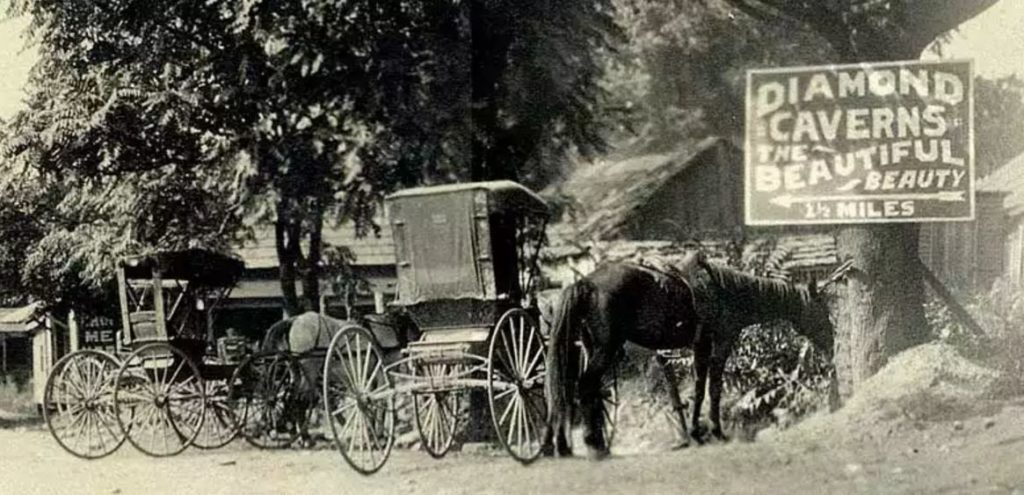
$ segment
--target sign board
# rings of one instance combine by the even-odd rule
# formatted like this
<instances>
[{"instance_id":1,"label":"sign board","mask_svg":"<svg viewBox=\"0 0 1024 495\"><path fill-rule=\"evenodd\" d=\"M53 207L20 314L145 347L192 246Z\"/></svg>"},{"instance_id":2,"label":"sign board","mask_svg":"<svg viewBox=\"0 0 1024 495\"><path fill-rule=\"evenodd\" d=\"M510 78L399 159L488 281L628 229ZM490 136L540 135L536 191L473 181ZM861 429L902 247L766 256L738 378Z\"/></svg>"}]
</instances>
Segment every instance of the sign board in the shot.
<instances>
[{"instance_id":1,"label":"sign board","mask_svg":"<svg viewBox=\"0 0 1024 495\"><path fill-rule=\"evenodd\" d=\"M745 217L747 225L835 224L947 221L974 219L973 78L971 61L910 61L755 70L748 71L745 140Z\"/></svg>"},{"instance_id":2,"label":"sign board","mask_svg":"<svg viewBox=\"0 0 1024 495\"><path fill-rule=\"evenodd\" d=\"M117 333L120 329L120 321L109 317L101 316L96 316L92 317L84 318L80 326L80 348L87 349L92 349L113 351L116 346L116 339Z\"/></svg>"}]
</instances>

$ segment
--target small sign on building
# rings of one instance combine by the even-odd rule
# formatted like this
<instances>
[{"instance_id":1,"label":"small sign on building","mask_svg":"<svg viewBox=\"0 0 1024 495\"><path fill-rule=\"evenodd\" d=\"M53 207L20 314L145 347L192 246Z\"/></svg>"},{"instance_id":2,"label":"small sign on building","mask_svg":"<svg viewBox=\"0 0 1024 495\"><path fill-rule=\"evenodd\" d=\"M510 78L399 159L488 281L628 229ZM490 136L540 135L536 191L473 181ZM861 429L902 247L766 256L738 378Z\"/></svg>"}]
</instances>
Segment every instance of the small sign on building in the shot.
<instances>
[{"instance_id":1,"label":"small sign on building","mask_svg":"<svg viewBox=\"0 0 1024 495\"><path fill-rule=\"evenodd\" d=\"M116 347L116 339L119 329L119 322L112 318L104 316L94 316L83 318L80 328L80 348L113 351Z\"/></svg>"},{"instance_id":2,"label":"small sign on building","mask_svg":"<svg viewBox=\"0 0 1024 495\"><path fill-rule=\"evenodd\" d=\"M951 221L974 219L973 89L972 63L968 61L910 61L752 70L747 75L745 146L745 218L747 225L769 225Z\"/></svg>"}]
</instances>

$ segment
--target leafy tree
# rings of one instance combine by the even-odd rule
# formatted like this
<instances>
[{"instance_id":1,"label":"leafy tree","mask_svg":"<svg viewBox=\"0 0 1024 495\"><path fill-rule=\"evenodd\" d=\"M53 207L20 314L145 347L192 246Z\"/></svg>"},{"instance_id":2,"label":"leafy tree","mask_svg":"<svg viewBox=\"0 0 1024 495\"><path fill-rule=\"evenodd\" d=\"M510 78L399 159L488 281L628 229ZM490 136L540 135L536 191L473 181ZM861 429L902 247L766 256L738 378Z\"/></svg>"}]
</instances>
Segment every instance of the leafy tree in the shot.
<instances>
[{"instance_id":1,"label":"leafy tree","mask_svg":"<svg viewBox=\"0 0 1024 495\"><path fill-rule=\"evenodd\" d=\"M975 77L975 152L977 176L982 177L997 169L1024 151L1024 82L1016 74L994 79Z\"/></svg>"},{"instance_id":2,"label":"leafy tree","mask_svg":"<svg viewBox=\"0 0 1024 495\"><path fill-rule=\"evenodd\" d=\"M16 1L12 12L31 15L41 58L33 77L33 105L14 122L6 155L50 175L86 203L100 190L118 205L89 204L108 226L107 236L75 236L94 224L78 221L65 241L128 238L139 245L170 247L173 240L226 238L253 225L274 224L285 308L292 313L318 304L321 266L325 263L322 231L325 221L353 221L367 231L380 197L396 186L436 180L518 178L538 186L551 175L549 163L572 148L591 152L602 145L596 126L601 103L595 55L615 32L605 0L529 4L495 1L437 2L368 2L239 0L234 2L108 0L83 4L46 0ZM201 203L217 214L192 219ZM144 219L120 206L146 209ZM138 221L152 221L153 229L140 227ZM297 296L301 281L305 305Z\"/></svg>"}]
</instances>

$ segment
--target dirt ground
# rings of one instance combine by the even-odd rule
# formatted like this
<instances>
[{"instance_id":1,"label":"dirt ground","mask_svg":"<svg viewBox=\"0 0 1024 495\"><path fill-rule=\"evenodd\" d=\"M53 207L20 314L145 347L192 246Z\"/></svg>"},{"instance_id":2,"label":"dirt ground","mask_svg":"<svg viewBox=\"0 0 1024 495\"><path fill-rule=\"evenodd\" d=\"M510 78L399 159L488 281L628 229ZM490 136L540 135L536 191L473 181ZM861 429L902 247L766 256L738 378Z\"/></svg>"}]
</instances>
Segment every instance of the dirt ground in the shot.
<instances>
[{"instance_id":1,"label":"dirt ground","mask_svg":"<svg viewBox=\"0 0 1024 495\"><path fill-rule=\"evenodd\" d=\"M1024 403L1010 404L992 416L948 423L934 423L871 440L834 445L830 438L739 443L630 455L618 455L598 463L580 459L546 459L524 468L499 453L455 454L437 462L422 452L397 451L382 471L368 478L350 471L337 454L328 450L260 452L240 443L212 452L192 450L172 459L152 459L125 447L109 458L85 462L63 452L46 432L34 427L0 431L0 492L12 494L163 494L200 493L220 494L455 493L477 494L494 493L873 493L1024 493Z\"/></svg>"},{"instance_id":2,"label":"dirt ground","mask_svg":"<svg viewBox=\"0 0 1024 495\"><path fill-rule=\"evenodd\" d=\"M0 424L0 494L257 494L510 493L749 494L850 493L881 494L923 493L1024 494L1024 399L986 400L982 393L991 376L942 347L924 346L896 360L874 378L838 413L819 415L784 431L766 432L754 444L737 441L670 452L671 438L631 444L625 431L611 458L598 463L581 459L544 459L523 468L501 452L454 453L439 461L422 452L397 450L381 472L367 478L350 470L338 454L330 450L258 451L239 441L217 452L191 449L178 457L160 460L143 456L126 445L109 458L85 462L65 453L39 425ZM622 428L654 427L657 421L622 418Z\"/></svg>"}]
</instances>

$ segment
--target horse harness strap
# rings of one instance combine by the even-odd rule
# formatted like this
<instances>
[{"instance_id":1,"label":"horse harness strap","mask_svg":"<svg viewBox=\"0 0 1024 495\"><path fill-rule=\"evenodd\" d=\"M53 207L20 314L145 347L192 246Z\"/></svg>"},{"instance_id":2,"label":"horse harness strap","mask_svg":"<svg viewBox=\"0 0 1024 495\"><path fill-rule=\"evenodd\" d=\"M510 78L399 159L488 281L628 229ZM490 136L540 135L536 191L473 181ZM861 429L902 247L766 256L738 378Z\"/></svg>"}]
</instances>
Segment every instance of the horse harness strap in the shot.
<instances>
[{"instance_id":1,"label":"horse harness strap","mask_svg":"<svg viewBox=\"0 0 1024 495\"><path fill-rule=\"evenodd\" d=\"M687 278L696 265L696 258L692 256L685 256L680 264L678 264L659 256L644 256L638 258L633 264L639 269L652 276L665 293L676 295L688 300L691 308L696 308L696 301L693 290ZM683 322L677 322L677 327Z\"/></svg>"}]
</instances>

